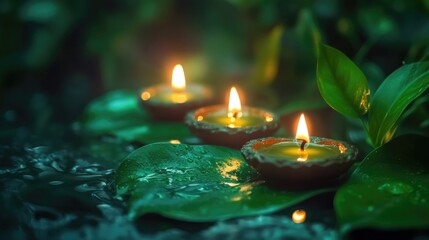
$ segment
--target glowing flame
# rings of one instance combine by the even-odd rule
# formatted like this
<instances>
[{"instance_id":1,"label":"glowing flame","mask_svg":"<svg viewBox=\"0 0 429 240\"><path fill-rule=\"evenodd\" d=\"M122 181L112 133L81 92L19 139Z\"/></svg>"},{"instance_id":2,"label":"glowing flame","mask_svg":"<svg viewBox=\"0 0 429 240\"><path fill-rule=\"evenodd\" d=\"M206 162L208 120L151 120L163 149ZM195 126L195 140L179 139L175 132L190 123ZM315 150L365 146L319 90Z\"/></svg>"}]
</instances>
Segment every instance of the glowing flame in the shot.
<instances>
[{"instance_id":1,"label":"glowing flame","mask_svg":"<svg viewBox=\"0 0 429 240\"><path fill-rule=\"evenodd\" d=\"M293 222L297 223L300 224L298 223L303 223L306 219L306 211L304 210L297 210L293 212L292 217Z\"/></svg>"},{"instance_id":2,"label":"glowing flame","mask_svg":"<svg viewBox=\"0 0 429 240\"><path fill-rule=\"evenodd\" d=\"M304 114L301 114L297 129L296 136L296 140L303 140L307 142L308 144L310 141L310 139L307 126L305 119Z\"/></svg>"},{"instance_id":3,"label":"glowing flame","mask_svg":"<svg viewBox=\"0 0 429 240\"><path fill-rule=\"evenodd\" d=\"M186 86L186 84L184 72L183 68L180 64L176 64L173 70L172 77L172 87L176 90L182 91L185 90Z\"/></svg>"},{"instance_id":4,"label":"glowing flame","mask_svg":"<svg viewBox=\"0 0 429 240\"><path fill-rule=\"evenodd\" d=\"M237 91L235 87L232 87L230 91L230 95L228 109L228 117L230 117L232 121L235 121L236 117L237 118L241 116L241 102ZM234 120L232 120L233 118Z\"/></svg>"}]
</instances>

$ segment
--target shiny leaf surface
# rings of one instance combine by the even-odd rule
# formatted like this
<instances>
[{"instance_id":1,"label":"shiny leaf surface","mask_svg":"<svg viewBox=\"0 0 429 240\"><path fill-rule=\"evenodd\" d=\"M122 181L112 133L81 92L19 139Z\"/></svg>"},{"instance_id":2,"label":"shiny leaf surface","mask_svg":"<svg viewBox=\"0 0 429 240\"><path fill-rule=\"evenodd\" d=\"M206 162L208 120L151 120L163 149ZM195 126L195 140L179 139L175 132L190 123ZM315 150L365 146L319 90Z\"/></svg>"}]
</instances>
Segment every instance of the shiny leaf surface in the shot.
<instances>
[{"instance_id":1,"label":"shiny leaf surface","mask_svg":"<svg viewBox=\"0 0 429 240\"><path fill-rule=\"evenodd\" d=\"M340 188L336 194L334 204L340 226L340 230L344 233L360 228L397 229L420 229L429 227L429 184L429 153L427 149L429 138L415 135L404 135L395 139L370 153L355 171L347 183Z\"/></svg>"},{"instance_id":2,"label":"shiny leaf surface","mask_svg":"<svg viewBox=\"0 0 429 240\"><path fill-rule=\"evenodd\" d=\"M369 113L369 131L372 142L375 146L379 146L391 140L398 126L398 121L406 108L411 102L424 92L429 86L429 62L422 62L403 66L394 72L386 78L375 94L371 103L371 110Z\"/></svg>"},{"instance_id":3,"label":"shiny leaf surface","mask_svg":"<svg viewBox=\"0 0 429 240\"><path fill-rule=\"evenodd\" d=\"M246 164L239 151L223 147L202 145L198 146L164 143L154 143L138 149L129 155L120 165L117 170L116 183L118 194L130 195L129 206L129 215L134 219L146 213L157 213L164 216L180 220L193 221L198 222L219 220L242 216L270 213L292 205L318 194L330 190L324 189L307 192L288 192L269 188L262 180L258 179L257 173Z\"/></svg>"},{"instance_id":4,"label":"shiny leaf surface","mask_svg":"<svg viewBox=\"0 0 429 240\"><path fill-rule=\"evenodd\" d=\"M327 103L334 109L345 116L357 118L367 112L369 108L369 98L370 92L366 77L356 65L345 55L337 49L324 45L320 45L317 67L317 81L320 93Z\"/></svg>"},{"instance_id":5,"label":"shiny leaf surface","mask_svg":"<svg viewBox=\"0 0 429 240\"><path fill-rule=\"evenodd\" d=\"M175 139L182 139L191 136L187 128L183 123L169 122L164 122L152 120L144 110L138 105L136 93L131 91L125 91L113 91L91 102L87 107L83 115L82 124L84 129L91 134L96 135L112 135L126 141L137 141L146 144L161 141L167 141Z\"/></svg>"}]
</instances>

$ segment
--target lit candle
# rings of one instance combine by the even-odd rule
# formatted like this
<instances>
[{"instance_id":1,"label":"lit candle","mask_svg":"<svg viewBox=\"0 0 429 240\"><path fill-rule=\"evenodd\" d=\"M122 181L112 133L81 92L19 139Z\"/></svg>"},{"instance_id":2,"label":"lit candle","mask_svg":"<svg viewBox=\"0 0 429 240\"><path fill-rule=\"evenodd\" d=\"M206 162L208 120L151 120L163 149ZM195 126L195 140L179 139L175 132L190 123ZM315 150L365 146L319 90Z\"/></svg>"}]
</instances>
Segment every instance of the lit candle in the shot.
<instances>
[{"instance_id":1,"label":"lit candle","mask_svg":"<svg viewBox=\"0 0 429 240\"><path fill-rule=\"evenodd\" d=\"M242 153L248 163L263 175L270 181L282 185L294 185L294 187L314 185L335 181L346 172L356 159L357 149L353 146L345 142L319 137L310 137L304 115L302 114L298 124L295 138L272 138L256 139L248 142L242 149Z\"/></svg>"},{"instance_id":2,"label":"lit candle","mask_svg":"<svg viewBox=\"0 0 429 240\"><path fill-rule=\"evenodd\" d=\"M188 112L211 103L213 95L209 89L200 85L194 84L187 86L183 67L178 63L173 70L171 81L171 85L162 84L143 89L140 93L140 102L145 109L156 119L178 121L182 121L187 112Z\"/></svg>"},{"instance_id":3,"label":"lit candle","mask_svg":"<svg viewBox=\"0 0 429 240\"><path fill-rule=\"evenodd\" d=\"M185 121L193 133L207 143L217 145L221 145L236 148L241 148L244 143L252 139L270 136L278 129L278 117L272 113L258 108L242 106L238 93L235 87L231 87L228 107L221 105L217 105L200 108L193 112L191 112L186 116Z\"/></svg>"}]
</instances>

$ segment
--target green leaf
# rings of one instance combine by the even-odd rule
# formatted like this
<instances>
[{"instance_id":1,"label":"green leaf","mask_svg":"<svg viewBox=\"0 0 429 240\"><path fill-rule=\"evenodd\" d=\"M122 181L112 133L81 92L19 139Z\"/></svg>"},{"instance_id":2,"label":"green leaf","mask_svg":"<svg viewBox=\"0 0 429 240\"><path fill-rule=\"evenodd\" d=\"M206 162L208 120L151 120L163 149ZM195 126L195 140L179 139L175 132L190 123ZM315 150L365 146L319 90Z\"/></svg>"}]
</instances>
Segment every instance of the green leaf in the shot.
<instances>
[{"instance_id":1,"label":"green leaf","mask_svg":"<svg viewBox=\"0 0 429 240\"><path fill-rule=\"evenodd\" d=\"M282 35L284 30L283 26L279 25L272 29L268 35L263 37L256 46L256 60L254 70L251 76L251 82L255 87L262 86L267 86L271 84L274 79L277 75L278 68L279 62L280 49L281 45L280 43Z\"/></svg>"},{"instance_id":2,"label":"green leaf","mask_svg":"<svg viewBox=\"0 0 429 240\"><path fill-rule=\"evenodd\" d=\"M379 146L391 140L398 126L398 121L406 108L409 104L426 90L429 86L429 62L423 62L419 63L409 64L398 69L386 78L376 92L371 103L371 109L369 113L369 134L374 146Z\"/></svg>"},{"instance_id":3,"label":"green leaf","mask_svg":"<svg viewBox=\"0 0 429 240\"><path fill-rule=\"evenodd\" d=\"M317 81L320 93L326 102L336 111L348 117L358 118L359 117L367 112L369 107L369 98L370 92L365 75L361 71L350 59L337 49L324 45L320 45L317 67Z\"/></svg>"},{"instance_id":4,"label":"green leaf","mask_svg":"<svg viewBox=\"0 0 429 240\"><path fill-rule=\"evenodd\" d=\"M317 26L316 22L312 13L310 10L305 8L306 9L301 10L298 17L297 23L295 29L295 33L304 44L307 49L311 49L313 53L315 59L318 55L318 47L321 41L322 37L319 29Z\"/></svg>"},{"instance_id":5,"label":"green leaf","mask_svg":"<svg viewBox=\"0 0 429 240\"><path fill-rule=\"evenodd\" d=\"M369 7L365 8L361 8L358 12L358 21L362 28L370 37L375 38L387 34L392 33L396 28L395 24L390 17L390 16L385 14L383 8L375 7Z\"/></svg>"},{"instance_id":6,"label":"green leaf","mask_svg":"<svg viewBox=\"0 0 429 240\"><path fill-rule=\"evenodd\" d=\"M91 102L85 110L81 122L84 129L91 134L96 135L112 135L126 141L138 141L146 144L156 142L177 139L181 140L192 136L184 123L168 122L163 122L151 120L150 116L138 105L137 94L131 91L120 90L111 92Z\"/></svg>"},{"instance_id":7,"label":"green leaf","mask_svg":"<svg viewBox=\"0 0 429 240\"><path fill-rule=\"evenodd\" d=\"M272 189L265 185L264 181L259 179L257 173L246 164L239 151L219 146L191 145L163 143L154 143L138 149L129 155L120 165L117 170L116 181L117 192L121 195L130 195L129 206L129 216L134 219L144 214L153 213L180 220L199 222L221 220L235 217L268 213L274 212L302 201L315 195L330 190L324 189L306 192L289 192Z\"/></svg>"},{"instance_id":8,"label":"green leaf","mask_svg":"<svg viewBox=\"0 0 429 240\"><path fill-rule=\"evenodd\" d=\"M341 232L346 233L354 229L363 228L394 229L418 229L429 228L429 160L429 152L427 148L429 144L429 138L416 135L403 135L373 151L365 158L352 175L347 183L338 190L335 197L334 204Z\"/></svg>"}]
</instances>

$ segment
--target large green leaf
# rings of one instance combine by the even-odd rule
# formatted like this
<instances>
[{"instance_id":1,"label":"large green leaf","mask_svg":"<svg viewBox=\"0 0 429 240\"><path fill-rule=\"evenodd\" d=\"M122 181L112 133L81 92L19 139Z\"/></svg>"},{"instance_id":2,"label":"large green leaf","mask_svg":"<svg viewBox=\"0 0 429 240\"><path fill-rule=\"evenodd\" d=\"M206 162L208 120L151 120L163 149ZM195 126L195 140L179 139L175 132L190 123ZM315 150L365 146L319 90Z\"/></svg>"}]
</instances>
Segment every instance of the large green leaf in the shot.
<instances>
[{"instance_id":1,"label":"large green leaf","mask_svg":"<svg viewBox=\"0 0 429 240\"><path fill-rule=\"evenodd\" d=\"M397 128L401 115L409 104L429 87L429 62L422 62L420 63L409 64L400 68L387 77L375 94L371 103L371 109L369 113L369 134L374 145L379 146L391 140Z\"/></svg>"},{"instance_id":2,"label":"large green leaf","mask_svg":"<svg viewBox=\"0 0 429 240\"><path fill-rule=\"evenodd\" d=\"M262 180L258 179L257 173L246 164L239 151L217 146L194 146L181 144L159 143L154 143L138 149L129 155L120 165L117 170L116 181L117 192L121 195L130 195L129 206L129 215L134 219L146 213L155 213L175 219L191 221L211 221L256 214L270 213L297 203L327 190L323 189L307 192L288 192L269 188Z\"/></svg>"},{"instance_id":3,"label":"large green leaf","mask_svg":"<svg viewBox=\"0 0 429 240\"><path fill-rule=\"evenodd\" d=\"M150 116L138 105L136 92L120 90L108 93L95 100L88 105L84 113L81 121L84 129L91 134L100 135L110 134L126 141L138 141L146 144L161 141L167 141L175 139L184 139L182 138L192 137L185 124L173 122L164 122L151 120Z\"/></svg>"},{"instance_id":4,"label":"large green leaf","mask_svg":"<svg viewBox=\"0 0 429 240\"><path fill-rule=\"evenodd\" d=\"M334 204L341 232L345 233L357 228L375 228L388 230L429 228L429 152L427 148L429 144L429 138L415 135L403 135L371 152L354 172L348 182L339 189L335 197Z\"/></svg>"},{"instance_id":5,"label":"large green leaf","mask_svg":"<svg viewBox=\"0 0 429 240\"><path fill-rule=\"evenodd\" d=\"M317 81L320 93L327 103L334 109L345 116L357 118L366 113L369 107L369 98L370 92L365 75L361 71L350 59L337 49L324 45L320 45L317 67Z\"/></svg>"}]
</instances>

